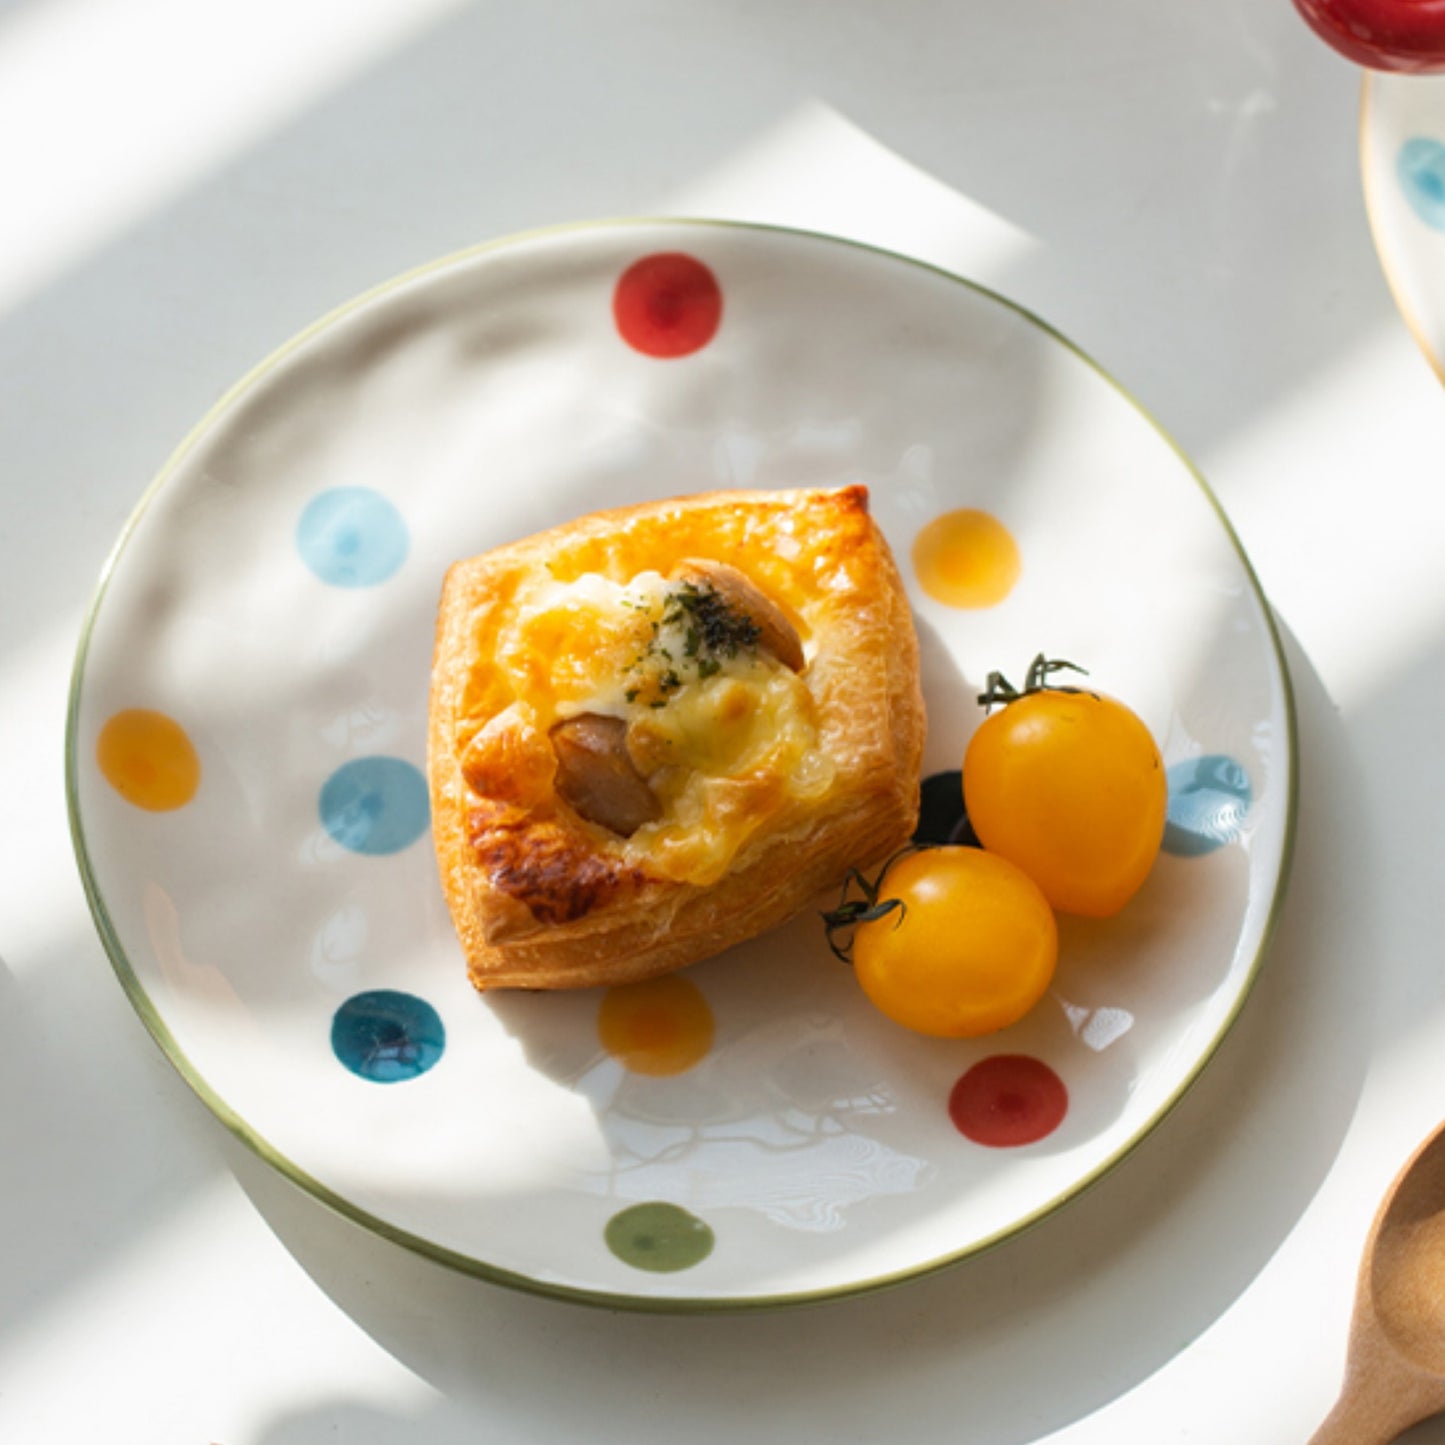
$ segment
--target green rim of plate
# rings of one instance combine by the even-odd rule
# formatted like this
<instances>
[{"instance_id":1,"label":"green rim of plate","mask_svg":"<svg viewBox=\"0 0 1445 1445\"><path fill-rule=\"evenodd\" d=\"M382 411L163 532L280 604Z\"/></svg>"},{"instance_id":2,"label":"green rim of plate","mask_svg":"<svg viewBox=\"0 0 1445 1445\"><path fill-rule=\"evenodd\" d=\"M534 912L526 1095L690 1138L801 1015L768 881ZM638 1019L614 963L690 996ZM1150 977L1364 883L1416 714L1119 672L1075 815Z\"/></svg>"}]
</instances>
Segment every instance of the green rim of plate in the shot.
<instances>
[{"instance_id":1,"label":"green rim of plate","mask_svg":"<svg viewBox=\"0 0 1445 1445\"><path fill-rule=\"evenodd\" d=\"M793 227L697 217L636 216L577 222L524 231L462 249L406 271L359 294L305 327L232 385L192 428L141 496L107 559L85 614L72 672L66 718L65 779L69 827L85 893L99 936L123 988L155 1042L201 1101L245 1146L323 1205L380 1237L431 1260L483 1280L547 1298L596 1307L668 1314L749 1313L858 1297L921 1278L970 1259L1040 1223L1114 1170L1175 1108L1217 1052L1253 990L1278 922L1294 853L1298 788L1298 728L1294 694L1279 632L1261 584L1233 526L1201 472L1143 404L1095 360L1041 317L993 290L933 264L864 242ZM315 336L354 313L416 281L479 256L569 234L637 228L688 226L791 236L852 249L915 268L964 287L1015 313L1086 363L1156 431L1200 487L1236 553L1260 607L1277 666L1287 725L1287 814L1274 893L1254 959L1230 1011L1185 1078L1146 1123L1112 1155L1039 1208L969 1246L908 1268L825 1289L753 1296L651 1296L562 1286L518 1273L450 1249L378 1218L328 1187L274 1147L218 1095L180 1047L133 968L113 924L94 873L79 803L79 711L91 638L110 581L126 545L149 506L202 436L256 383Z\"/></svg>"}]
</instances>

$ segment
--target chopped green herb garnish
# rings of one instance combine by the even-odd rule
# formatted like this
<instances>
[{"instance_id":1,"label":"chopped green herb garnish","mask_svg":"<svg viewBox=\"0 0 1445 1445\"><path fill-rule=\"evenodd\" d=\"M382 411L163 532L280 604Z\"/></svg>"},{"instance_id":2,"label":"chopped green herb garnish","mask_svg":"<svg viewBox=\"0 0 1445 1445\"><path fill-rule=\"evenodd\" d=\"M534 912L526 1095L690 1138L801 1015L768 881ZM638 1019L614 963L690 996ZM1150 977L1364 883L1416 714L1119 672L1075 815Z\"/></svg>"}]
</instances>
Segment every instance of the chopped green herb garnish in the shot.
<instances>
[{"instance_id":1,"label":"chopped green herb garnish","mask_svg":"<svg viewBox=\"0 0 1445 1445\"><path fill-rule=\"evenodd\" d=\"M713 588L685 582L669 596L662 620L666 623L687 623L689 632L697 631L700 647L715 655L734 656L742 649L755 647L762 630L749 615L735 608Z\"/></svg>"},{"instance_id":2,"label":"chopped green herb garnish","mask_svg":"<svg viewBox=\"0 0 1445 1445\"><path fill-rule=\"evenodd\" d=\"M749 614L737 608L711 586L684 580L667 591L660 616L651 617L651 637L627 671L645 680L624 693L629 704L654 691L660 695L646 699L649 708L665 707L669 697L691 679L704 680L720 674L725 659L736 657L740 652L756 650L762 630Z\"/></svg>"}]
</instances>

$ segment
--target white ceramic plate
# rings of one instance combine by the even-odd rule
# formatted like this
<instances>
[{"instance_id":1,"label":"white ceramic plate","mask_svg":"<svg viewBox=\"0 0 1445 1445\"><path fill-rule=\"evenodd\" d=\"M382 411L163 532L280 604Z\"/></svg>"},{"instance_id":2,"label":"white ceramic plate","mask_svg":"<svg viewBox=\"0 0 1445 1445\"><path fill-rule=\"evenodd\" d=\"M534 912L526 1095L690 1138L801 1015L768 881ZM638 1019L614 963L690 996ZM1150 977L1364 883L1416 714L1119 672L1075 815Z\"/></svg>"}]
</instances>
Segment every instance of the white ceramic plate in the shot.
<instances>
[{"instance_id":1,"label":"white ceramic plate","mask_svg":"<svg viewBox=\"0 0 1445 1445\"><path fill-rule=\"evenodd\" d=\"M1114 1164L1170 1109L1216 1047L1245 998L1265 948L1287 864L1294 800L1293 719L1287 680L1267 609L1229 526L1186 459L1110 378L1044 324L992 293L903 258L808 234L708 223L623 221L528 236L461 254L382 287L301 335L237 386L191 434L145 497L109 564L78 652L67 759L76 848L102 937L142 1018L181 1072L236 1134L318 1197L390 1238L482 1276L576 1300L662 1309L755 1307L864 1291L961 1259L1050 1212ZM599 993L475 996L441 900L420 788L431 638L440 578L451 560L602 506L713 488L864 483L909 582L921 637L930 725L925 773L957 770L989 669L1020 674L1039 649L1079 661L1148 721L1172 768L1169 849L1126 912L1103 924L1064 920L1056 986L1024 1023L987 1039L948 1043L905 1034L869 1008L812 916L688 971L657 1028L713 1031L685 1072L643 1073L602 1046ZM1022 574L996 605L964 610L927 595L912 564L914 538L936 517L961 508L986 512L1018 542ZM618 281L639 258L661 254L702 262L718 293L641 294L633 323L615 319ZM968 1114L1033 1142L983 1143L954 1121L949 1102L963 1075L982 1088Z\"/></svg>"},{"instance_id":2,"label":"white ceramic plate","mask_svg":"<svg viewBox=\"0 0 1445 1445\"><path fill-rule=\"evenodd\" d=\"M1361 140L1362 171L1367 208L1376 246L1387 279L1403 317L1439 377L1445 381L1445 76L1408 76L1379 73L1367 75L1363 90Z\"/></svg>"}]
</instances>

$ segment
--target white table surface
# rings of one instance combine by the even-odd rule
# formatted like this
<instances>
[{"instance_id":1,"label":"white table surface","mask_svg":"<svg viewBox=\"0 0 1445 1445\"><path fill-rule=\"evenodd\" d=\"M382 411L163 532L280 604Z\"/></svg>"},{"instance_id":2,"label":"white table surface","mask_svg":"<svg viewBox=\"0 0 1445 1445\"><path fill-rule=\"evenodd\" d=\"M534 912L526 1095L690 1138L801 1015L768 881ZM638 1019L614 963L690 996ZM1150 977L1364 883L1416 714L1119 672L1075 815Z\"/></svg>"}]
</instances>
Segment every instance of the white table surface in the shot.
<instances>
[{"instance_id":1,"label":"white table surface","mask_svg":"<svg viewBox=\"0 0 1445 1445\"><path fill-rule=\"evenodd\" d=\"M1442 957L1445 663L1445 397L1394 308L1370 240L1357 163L1360 74L1317 43L1285 0L896 1L748 0L0 0L0 798L0 1159L0 1441L156 1445L390 1445L394 1442L926 1441L1272 1445L1307 1440L1338 1388L1359 1247L1382 1188L1445 1109L1445 961ZM984 281L1049 319L1128 385L1200 465L1240 532L1280 620L1298 698L1303 786L1293 882L1263 978L1221 1052L1179 1109L1116 1171L1038 1228L954 1269L877 1296L767 1316L678 1319L606 1313L527 1297L448 1272L338 1220L246 1152L190 1093L132 1013L91 926L67 834L62 772L65 695L77 631L104 557L147 481L214 397L314 316L400 270L481 239L571 218L701 213L802 225L892 247ZM1445 1442L1445 1420L1408 1437Z\"/></svg>"}]
</instances>

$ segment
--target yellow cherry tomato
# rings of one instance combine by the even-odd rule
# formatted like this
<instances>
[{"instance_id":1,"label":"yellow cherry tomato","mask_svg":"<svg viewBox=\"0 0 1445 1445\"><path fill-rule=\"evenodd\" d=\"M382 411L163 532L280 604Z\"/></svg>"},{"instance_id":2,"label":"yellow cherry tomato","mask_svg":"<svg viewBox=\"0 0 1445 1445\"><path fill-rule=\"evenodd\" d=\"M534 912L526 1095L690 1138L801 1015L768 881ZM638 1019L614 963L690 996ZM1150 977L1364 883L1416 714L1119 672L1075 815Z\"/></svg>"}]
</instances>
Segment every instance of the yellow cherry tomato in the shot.
<instances>
[{"instance_id":1,"label":"yellow cherry tomato","mask_svg":"<svg viewBox=\"0 0 1445 1445\"><path fill-rule=\"evenodd\" d=\"M852 959L858 981L873 1005L897 1023L923 1034L955 1038L976 1036L1003 1028L1025 1015L1046 991L1055 971L1058 946L1055 918L1039 887L1007 860L971 847L937 847L904 854L886 869L877 887L876 903L902 905L857 926L852 939Z\"/></svg>"},{"instance_id":2,"label":"yellow cherry tomato","mask_svg":"<svg viewBox=\"0 0 1445 1445\"><path fill-rule=\"evenodd\" d=\"M1093 917L1111 917L1135 894L1151 870L1162 841L1167 813L1167 778L1160 752L1144 722L1123 703L1107 697L1045 686L1021 695L984 719L966 748L963 772L964 804L970 823L985 848L1023 868L1060 912Z\"/></svg>"}]
</instances>

